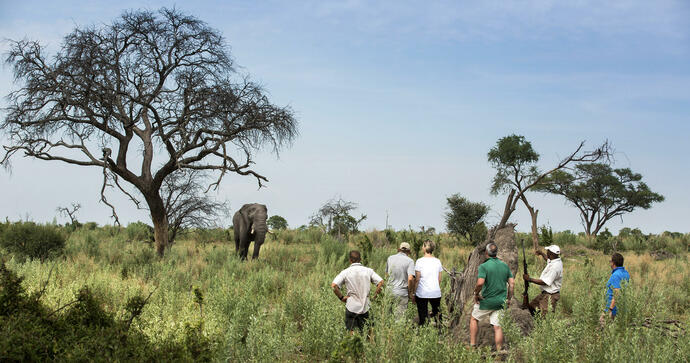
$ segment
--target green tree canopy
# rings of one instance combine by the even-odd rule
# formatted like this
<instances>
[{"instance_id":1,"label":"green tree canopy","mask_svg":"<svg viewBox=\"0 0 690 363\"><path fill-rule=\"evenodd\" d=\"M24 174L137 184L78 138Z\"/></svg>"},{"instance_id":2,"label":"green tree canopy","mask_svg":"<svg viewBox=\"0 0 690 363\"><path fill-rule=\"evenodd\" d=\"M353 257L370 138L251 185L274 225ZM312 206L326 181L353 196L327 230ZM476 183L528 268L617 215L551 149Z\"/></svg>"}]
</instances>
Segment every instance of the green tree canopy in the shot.
<instances>
[{"instance_id":1,"label":"green tree canopy","mask_svg":"<svg viewBox=\"0 0 690 363\"><path fill-rule=\"evenodd\" d=\"M287 229L288 227L288 223L286 219L281 216L277 215L272 215L274 216L269 217L267 221L267 225L272 229Z\"/></svg>"},{"instance_id":2,"label":"green tree canopy","mask_svg":"<svg viewBox=\"0 0 690 363\"><path fill-rule=\"evenodd\" d=\"M615 217L631 212L636 208L649 209L654 202L663 202L664 196L654 192L643 182L641 174L633 173L629 168L615 169L608 165L600 163L578 164L572 172L560 170L553 173L543 180L536 189L540 191L564 196L568 202L578 208L587 236L597 235L606 222Z\"/></svg>"},{"instance_id":3,"label":"green tree canopy","mask_svg":"<svg viewBox=\"0 0 690 363\"><path fill-rule=\"evenodd\" d=\"M473 232L482 229L477 227L478 224L483 224L482 221L489 211L489 206L480 202L472 202L458 194L454 194L447 198L447 211L445 214L445 218L447 230L451 233L465 237L469 239L475 244L480 242L481 235Z\"/></svg>"}]
</instances>

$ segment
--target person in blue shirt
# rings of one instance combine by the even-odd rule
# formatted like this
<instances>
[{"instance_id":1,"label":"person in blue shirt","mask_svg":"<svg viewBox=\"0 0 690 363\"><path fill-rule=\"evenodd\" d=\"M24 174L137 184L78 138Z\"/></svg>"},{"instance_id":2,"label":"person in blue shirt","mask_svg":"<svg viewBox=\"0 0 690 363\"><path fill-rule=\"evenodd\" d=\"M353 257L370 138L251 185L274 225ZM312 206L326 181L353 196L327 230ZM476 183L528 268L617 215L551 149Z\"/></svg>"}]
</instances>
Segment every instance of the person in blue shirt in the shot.
<instances>
[{"instance_id":1,"label":"person in blue shirt","mask_svg":"<svg viewBox=\"0 0 690 363\"><path fill-rule=\"evenodd\" d=\"M605 313L601 316L602 323L606 314L612 319L616 316L617 312L616 301L616 296L620 290L624 282L629 282L630 276L623 266L624 260L623 256L619 253L615 253L611 256L610 265L612 270L611 275L606 285L607 289L607 303Z\"/></svg>"}]
</instances>

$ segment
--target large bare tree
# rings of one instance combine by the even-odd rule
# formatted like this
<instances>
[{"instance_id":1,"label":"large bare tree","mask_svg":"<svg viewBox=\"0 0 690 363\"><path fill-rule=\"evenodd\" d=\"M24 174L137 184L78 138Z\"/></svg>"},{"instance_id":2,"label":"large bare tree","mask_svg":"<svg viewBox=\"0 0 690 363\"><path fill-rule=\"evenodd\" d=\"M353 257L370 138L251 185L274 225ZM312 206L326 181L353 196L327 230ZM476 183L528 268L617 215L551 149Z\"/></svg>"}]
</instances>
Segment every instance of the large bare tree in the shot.
<instances>
[{"instance_id":1,"label":"large bare tree","mask_svg":"<svg viewBox=\"0 0 690 363\"><path fill-rule=\"evenodd\" d=\"M260 186L268 179L251 168L254 152L267 145L276 152L297 135L297 122L291 109L272 104L261 87L236 71L223 37L202 21L177 11L164 8L156 12L148 11L126 12L110 25L78 27L65 38L57 54L48 57L39 42L23 40L13 41L6 62L12 66L19 88L8 96L9 105L1 125L9 140L0 163L7 165L14 154L20 153L27 157L101 168L103 173L102 201L110 206L117 224L117 214L104 195L107 186L120 189L139 205L136 193L129 193L126 182L139 192L152 217L157 251L162 255L168 242L168 214L160 191L165 179L180 169L207 171L215 175L209 186L217 187L227 172L253 176Z\"/></svg>"}]
</instances>

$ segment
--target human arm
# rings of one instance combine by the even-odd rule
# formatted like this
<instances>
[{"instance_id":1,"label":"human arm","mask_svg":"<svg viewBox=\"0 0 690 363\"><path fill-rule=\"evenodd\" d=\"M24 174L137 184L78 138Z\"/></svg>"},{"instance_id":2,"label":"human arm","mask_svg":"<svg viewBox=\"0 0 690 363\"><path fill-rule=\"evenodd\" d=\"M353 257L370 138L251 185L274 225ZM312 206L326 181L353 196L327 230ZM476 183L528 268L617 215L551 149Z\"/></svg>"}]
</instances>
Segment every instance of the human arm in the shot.
<instances>
[{"instance_id":1,"label":"human arm","mask_svg":"<svg viewBox=\"0 0 690 363\"><path fill-rule=\"evenodd\" d=\"M539 250L535 250L535 255L541 256L544 260L544 261L548 261L548 259L546 255L543 251Z\"/></svg>"},{"instance_id":2,"label":"human arm","mask_svg":"<svg viewBox=\"0 0 690 363\"><path fill-rule=\"evenodd\" d=\"M332 283L331 286L334 293L337 296L340 301L345 302L346 302L347 298L350 298L347 296L343 296L338 285L336 283Z\"/></svg>"},{"instance_id":3,"label":"human arm","mask_svg":"<svg viewBox=\"0 0 690 363\"><path fill-rule=\"evenodd\" d=\"M384 281L375 271L371 270L372 274L371 275L371 282L376 284L377 286L374 296L371 298L374 299L379 294L384 284Z\"/></svg>"},{"instance_id":4,"label":"human arm","mask_svg":"<svg viewBox=\"0 0 690 363\"><path fill-rule=\"evenodd\" d=\"M419 271L415 271L415 275L414 288L413 286L412 292L413 296L416 296L416 291L418 287L421 277L421 272Z\"/></svg>"},{"instance_id":5,"label":"human arm","mask_svg":"<svg viewBox=\"0 0 690 363\"><path fill-rule=\"evenodd\" d=\"M506 306L510 306L514 293L514 278L510 277L508 280L508 288L507 297Z\"/></svg>"},{"instance_id":6,"label":"human arm","mask_svg":"<svg viewBox=\"0 0 690 363\"><path fill-rule=\"evenodd\" d=\"M410 274L409 276L408 274L408 281L407 279L408 285L408 298L411 299L414 303L415 285L415 275Z\"/></svg>"},{"instance_id":7,"label":"human arm","mask_svg":"<svg viewBox=\"0 0 690 363\"><path fill-rule=\"evenodd\" d=\"M382 280L378 282L377 287L374 294L374 298L379 294L384 284L384 280Z\"/></svg>"},{"instance_id":8,"label":"human arm","mask_svg":"<svg viewBox=\"0 0 690 363\"><path fill-rule=\"evenodd\" d=\"M548 284L544 282L544 281L540 279L530 278L531 277L527 274L523 274L523 279L528 282L533 283L538 285L547 286Z\"/></svg>"},{"instance_id":9,"label":"human arm","mask_svg":"<svg viewBox=\"0 0 690 363\"><path fill-rule=\"evenodd\" d=\"M482 289L485 282L485 278L478 278L474 291L474 299L475 303L478 303L481 298L480 293Z\"/></svg>"},{"instance_id":10,"label":"human arm","mask_svg":"<svg viewBox=\"0 0 690 363\"><path fill-rule=\"evenodd\" d=\"M615 308L616 304L616 297L619 292L620 292L620 288L612 288L612 291L613 293L611 301L608 307L609 315L609 317L613 317L613 309Z\"/></svg>"}]
</instances>

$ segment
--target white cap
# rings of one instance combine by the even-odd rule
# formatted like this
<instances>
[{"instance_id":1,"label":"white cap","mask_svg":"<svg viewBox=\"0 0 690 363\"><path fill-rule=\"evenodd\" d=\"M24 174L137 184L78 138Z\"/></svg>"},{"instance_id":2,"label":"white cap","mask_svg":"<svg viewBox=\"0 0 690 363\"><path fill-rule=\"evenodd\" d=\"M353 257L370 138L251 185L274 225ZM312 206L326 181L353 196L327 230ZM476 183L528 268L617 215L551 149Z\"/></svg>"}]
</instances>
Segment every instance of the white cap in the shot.
<instances>
[{"instance_id":1,"label":"white cap","mask_svg":"<svg viewBox=\"0 0 690 363\"><path fill-rule=\"evenodd\" d=\"M560 255L560 250L559 246L555 245L552 245L545 247L546 250L558 255Z\"/></svg>"},{"instance_id":2,"label":"white cap","mask_svg":"<svg viewBox=\"0 0 690 363\"><path fill-rule=\"evenodd\" d=\"M402 242L399 247L399 249L403 250L410 251L410 244L406 242Z\"/></svg>"}]
</instances>

